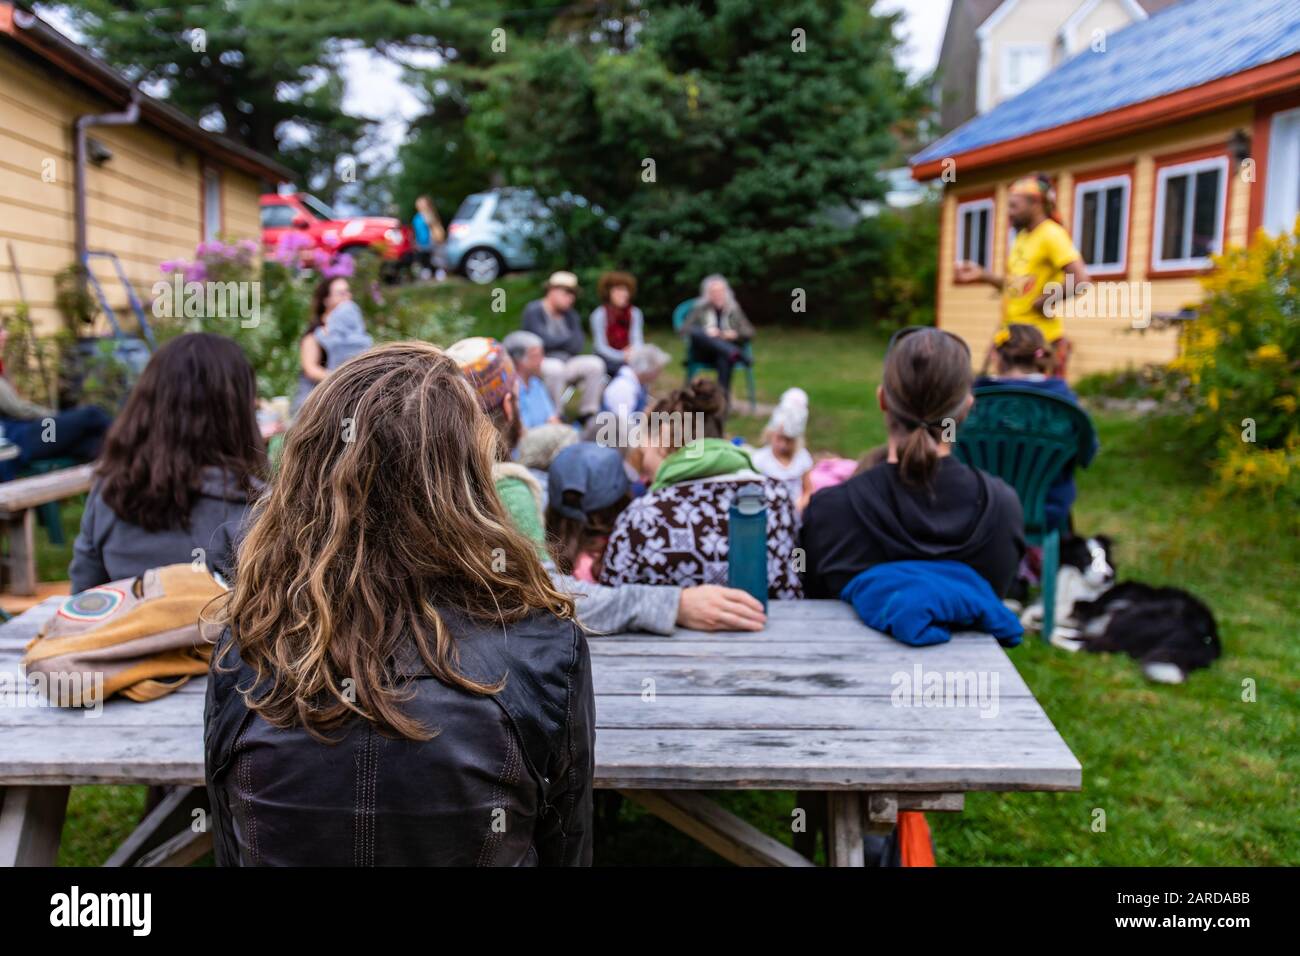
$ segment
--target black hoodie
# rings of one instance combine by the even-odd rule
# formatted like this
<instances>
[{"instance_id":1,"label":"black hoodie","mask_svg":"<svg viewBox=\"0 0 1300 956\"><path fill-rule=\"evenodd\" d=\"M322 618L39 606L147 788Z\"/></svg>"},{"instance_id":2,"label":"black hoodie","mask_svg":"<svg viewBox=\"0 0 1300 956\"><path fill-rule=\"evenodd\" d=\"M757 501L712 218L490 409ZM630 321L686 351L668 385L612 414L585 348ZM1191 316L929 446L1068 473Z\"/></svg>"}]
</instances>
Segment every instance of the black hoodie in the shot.
<instances>
[{"instance_id":1,"label":"black hoodie","mask_svg":"<svg viewBox=\"0 0 1300 956\"><path fill-rule=\"evenodd\" d=\"M894 464L883 463L838 485L816 492L804 513L801 536L807 561L803 589L808 598L838 598L843 587L859 573L881 563L906 560L952 560L965 563L987 580L1000 597L1011 587L1025 549L1022 511L1016 492L1002 480L972 468L949 456L941 459L929 490L904 485Z\"/></svg>"}]
</instances>

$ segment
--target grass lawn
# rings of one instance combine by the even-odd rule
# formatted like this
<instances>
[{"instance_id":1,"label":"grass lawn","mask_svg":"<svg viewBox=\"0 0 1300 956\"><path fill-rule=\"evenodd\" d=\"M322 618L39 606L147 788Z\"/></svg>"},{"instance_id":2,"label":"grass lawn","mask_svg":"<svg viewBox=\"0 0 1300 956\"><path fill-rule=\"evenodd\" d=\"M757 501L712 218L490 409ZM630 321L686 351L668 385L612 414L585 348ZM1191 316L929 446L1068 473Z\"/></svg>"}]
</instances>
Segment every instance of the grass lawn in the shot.
<instances>
[{"instance_id":1,"label":"grass lawn","mask_svg":"<svg viewBox=\"0 0 1300 956\"><path fill-rule=\"evenodd\" d=\"M1120 576L1189 588L1214 608L1224 643L1224 659L1177 688L1149 685L1128 658L1069 654L1030 640L1010 655L1083 767L1083 791L1069 794L971 794L961 814L930 814L940 865L1260 865L1300 863L1300 830L1294 790L1300 771L1300 601L1300 541L1278 514L1257 502L1214 501L1207 492L1201 463L1189 459L1169 418L1094 413L1103 448L1092 468L1080 474L1076 522L1081 531L1115 536ZM870 332L805 332L764 328L755 344L759 401L774 402L784 388L799 385L810 394L809 448L855 456L885 437L874 400L885 339ZM626 803L607 807L597 831L597 864L720 864L717 857L668 826ZM60 863L98 865L124 836L144 805L142 788L75 787ZM501 335L514 328L524 303L535 294L535 278L508 280L506 313L492 313L489 290L456 283L407 293L436 300L457 298L483 334ZM717 795L725 805L777 838L788 840L793 793L730 793ZM67 550L41 553L41 572L48 578L66 577ZM677 356L683 351L662 317L654 316L650 337ZM756 440L763 420L739 416L734 431ZM79 506L64 507L65 524L74 532ZM1255 702L1242 701L1246 688L1254 686ZM1093 827L1104 811L1105 830Z\"/></svg>"}]
</instances>

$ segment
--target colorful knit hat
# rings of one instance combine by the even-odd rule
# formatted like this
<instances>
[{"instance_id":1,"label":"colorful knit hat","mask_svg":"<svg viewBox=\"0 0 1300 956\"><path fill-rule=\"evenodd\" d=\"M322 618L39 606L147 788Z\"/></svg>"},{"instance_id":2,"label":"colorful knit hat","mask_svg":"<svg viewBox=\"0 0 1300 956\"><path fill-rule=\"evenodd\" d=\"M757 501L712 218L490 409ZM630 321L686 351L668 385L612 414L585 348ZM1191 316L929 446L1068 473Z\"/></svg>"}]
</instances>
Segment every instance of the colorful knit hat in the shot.
<instances>
[{"instance_id":1,"label":"colorful knit hat","mask_svg":"<svg viewBox=\"0 0 1300 956\"><path fill-rule=\"evenodd\" d=\"M506 396L516 391L518 378L513 362L502 344L494 338L482 337L473 337L459 341L447 349L447 353L459 366L476 392L481 406L485 412L491 412L502 405Z\"/></svg>"}]
</instances>

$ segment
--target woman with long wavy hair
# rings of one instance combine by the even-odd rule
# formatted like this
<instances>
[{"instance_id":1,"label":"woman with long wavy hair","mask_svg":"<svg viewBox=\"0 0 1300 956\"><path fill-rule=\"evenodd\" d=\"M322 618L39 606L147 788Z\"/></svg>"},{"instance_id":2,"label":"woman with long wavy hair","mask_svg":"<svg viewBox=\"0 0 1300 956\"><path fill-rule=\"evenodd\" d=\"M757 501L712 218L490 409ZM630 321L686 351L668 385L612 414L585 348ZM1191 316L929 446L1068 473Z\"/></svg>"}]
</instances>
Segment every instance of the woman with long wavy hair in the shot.
<instances>
[{"instance_id":1,"label":"woman with long wavy hair","mask_svg":"<svg viewBox=\"0 0 1300 956\"><path fill-rule=\"evenodd\" d=\"M215 617L225 626L215 649L205 717L206 766L217 859L220 864L425 865L589 864L594 723L589 654L569 597L555 590L532 544L513 528L494 489L492 466L498 437L455 362L433 346L410 342L379 347L346 363L312 392L286 441L280 468L239 550L233 591Z\"/></svg>"}]
</instances>

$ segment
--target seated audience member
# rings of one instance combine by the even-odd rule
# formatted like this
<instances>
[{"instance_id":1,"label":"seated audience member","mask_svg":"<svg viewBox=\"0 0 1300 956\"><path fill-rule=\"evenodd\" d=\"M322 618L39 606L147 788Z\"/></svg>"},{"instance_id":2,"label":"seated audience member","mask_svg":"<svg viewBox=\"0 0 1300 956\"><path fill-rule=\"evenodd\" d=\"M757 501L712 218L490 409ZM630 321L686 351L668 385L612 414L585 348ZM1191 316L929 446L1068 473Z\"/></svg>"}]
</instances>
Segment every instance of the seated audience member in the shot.
<instances>
[{"instance_id":1,"label":"seated audience member","mask_svg":"<svg viewBox=\"0 0 1300 956\"><path fill-rule=\"evenodd\" d=\"M699 630L762 630L766 620L761 604L742 591L721 587L632 587L612 588L592 585L553 569L551 574L558 588L576 597L580 622L593 632L610 633L631 630L668 634L677 626ZM507 460L520 441L517 406L518 380L506 351L495 339L471 338L456 343L448 351L470 383L498 436L498 459L494 466L495 487L514 523L549 558L545 548L543 492L538 480L524 466Z\"/></svg>"},{"instance_id":2,"label":"seated audience member","mask_svg":"<svg viewBox=\"0 0 1300 956\"><path fill-rule=\"evenodd\" d=\"M225 626L215 647L205 715L206 772L218 865L451 866L586 865L591 864L594 704L589 653L570 598L556 590L529 541L514 528L493 489L492 467L498 441L453 360L432 345L405 341L377 348L341 367L312 392L286 441L280 467L241 544L233 591L216 617ZM339 440L340 417L355 416L352 440ZM509 826L491 826L492 807L502 809Z\"/></svg>"},{"instance_id":3,"label":"seated audience member","mask_svg":"<svg viewBox=\"0 0 1300 956\"><path fill-rule=\"evenodd\" d=\"M106 437L74 547L69 573L73 592L140 574L147 569L201 559L211 568L228 574L240 528L252 500L260 493L267 466L265 447L256 420L256 382L254 372L239 346L230 339L208 333L188 333L169 341L152 356Z\"/></svg>"},{"instance_id":4,"label":"seated audience member","mask_svg":"<svg viewBox=\"0 0 1300 956\"><path fill-rule=\"evenodd\" d=\"M807 477L815 465L812 457L805 447L803 440L808 418L807 395L800 389L794 388L786 391L781 397L768 422L763 435L764 445L753 454L754 467L762 474L785 484L792 500L801 502L807 490Z\"/></svg>"},{"instance_id":5,"label":"seated audience member","mask_svg":"<svg viewBox=\"0 0 1300 956\"><path fill-rule=\"evenodd\" d=\"M602 412L611 414L619 436L626 436L628 429L630 416L645 411L649 403L651 387L671 360L668 354L651 343L630 349L627 363L623 365L613 379L606 387L602 400Z\"/></svg>"},{"instance_id":6,"label":"seated audience member","mask_svg":"<svg viewBox=\"0 0 1300 956\"><path fill-rule=\"evenodd\" d=\"M729 284L723 276L715 274L702 280L699 298L690 310L681 330L689 340L689 360L716 367L722 392L729 396L732 371L735 365L749 363L743 346L755 336L754 328L739 305Z\"/></svg>"},{"instance_id":7,"label":"seated audience member","mask_svg":"<svg viewBox=\"0 0 1300 956\"><path fill-rule=\"evenodd\" d=\"M15 478L21 470L33 462L56 458L71 458L79 462L91 461L98 455L104 436L112 421L111 417L98 406L79 406L62 412L22 399L5 374L2 360L8 336L7 326L0 322L0 425L3 429L4 439L17 447L18 457L0 462L0 482Z\"/></svg>"},{"instance_id":8,"label":"seated audience member","mask_svg":"<svg viewBox=\"0 0 1300 956\"><path fill-rule=\"evenodd\" d=\"M799 509L801 513L806 509L812 496L823 489L841 484L861 469L861 464L850 459L841 458L828 453L820 453L815 457L813 466L805 477L803 494L799 502ZM864 459L872 453L868 452Z\"/></svg>"},{"instance_id":9,"label":"seated audience member","mask_svg":"<svg viewBox=\"0 0 1300 956\"><path fill-rule=\"evenodd\" d=\"M541 372L554 404L558 409L566 385L577 384L581 391L579 414L584 420L598 410L605 377L605 363L599 356L582 354L586 342L578 312L574 309L578 288L577 278L571 272L559 271L549 277L543 297L527 304L522 314L522 328L540 337L545 351Z\"/></svg>"},{"instance_id":10,"label":"seated audience member","mask_svg":"<svg viewBox=\"0 0 1300 956\"><path fill-rule=\"evenodd\" d=\"M556 455L565 448L579 441L577 430L567 425L557 424L549 424L526 430L516 447L516 460L527 469L539 483L542 495L541 507L544 514L547 505L547 472Z\"/></svg>"},{"instance_id":11,"label":"seated audience member","mask_svg":"<svg viewBox=\"0 0 1300 956\"><path fill-rule=\"evenodd\" d=\"M1078 404L1078 398L1064 379L1053 376L1054 360L1042 332L1033 325L1013 324L995 334L994 343L997 376L977 379L976 386L988 384L1009 384L1048 392ZM1045 518L1049 527L1063 529L1068 527L1070 512L1077 495L1074 477L1074 464L1071 460L1046 492Z\"/></svg>"},{"instance_id":12,"label":"seated audience member","mask_svg":"<svg viewBox=\"0 0 1300 956\"><path fill-rule=\"evenodd\" d=\"M631 500L630 485L623 467L622 456L614 449L584 441L564 449L556 456L548 473L549 490L546 523L551 554L558 569L583 581L595 583L607 541L615 520Z\"/></svg>"},{"instance_id":13,"label":"seated audience member","mask_svg":"<svg viewBox=\"0 0 1300 956\"><path fill-rule=\"evenodd\" d=\"M760 484L765 496L767 509L769 597L796 598L802 596L794 553L798 523L795 507L784 484L764 477L754 469L749 453L723 438L727 400L721 388L710 379L701 378L656 403L651 410L651 426L659 425L659 434L650 434L642 455L642 468L655 476L649 492L633 501L618 519L606 550L600 581L605 585L654 584L683 586L727 582L729 509L737 492L746 485ZM696 433L697 422L702 423L703 435Z\"/></svg>"},{"instance_id":14,"label":"seated audience member","mask_svg":"<svg viewBox=\"0 0 1300 956\"><path fill-rule=\"evenodd\" d=\"M300 358L300 371L297 388L291 404L291 414L295 415L313 388L330 374L331 369L341 363L333 361L323 344L329 338L322 334L334 314L343 306L351 307L342 314L352 316L351 308L355 308L349 281L346 277L326 277L317 283L311 297L309 326L299 340ZM347 325L354 324L350 318Z\"/></svg>"},{"instance_id":15,"label":"seated audience member","mask_svg":"<svg viewBox=\"0 0 1300 956\"><path fill-rule=\"evenodd\" d=\"M605 361L607 373L612 377L629 360L631 350L643 346L644 320L642 311L632 303L637 287L636 278L628 272L605 272L598 281L597 291L601 304L589 316L594 351Z\"/></svg>"},{"instance_id":16,"label":"seated audience member","mask_svg":"<svg viewBox=\"0 0 1300 956\"><path fill-rule=\"evenodd\" d=\"M541 338L531 332L520 330L507 334L502 343L509 354L520 380L520 416L524 429L532 429L548 423L557 423L561 420L541 373L545 355Z\"/></svg>"},{"instance_id":17,"label":"seated audience member","mask_svg":"<svg viewBox=\"0 0 1300 956\"><path fill-rule=\"evenodd\" d=\"M840 484L815 493L804 513L801 537L808 564L803 583L809 597L836 598L853 577L880 563L910 560L950 560L965 563L986 579L996 594L1004 596L1013 581L1025 548L1021 507L1015 491L1001 480L963 464L951 454L951 445L943 440L945 430L964 419L972 405L970 352L964 341L937 328L904 328L890 341L877 398L888 428L888 459Z\"/></svg>"},{"instance_id":18,"label":"seated audience member","mask_svg":"<svg viewBox=\"0 0 1300 956\"><path fill-rule=\"evenodd\" d=\"M327 371L333 371L345 362L373 346L373 339L366 330L363 313L354 300L348 299L337 306L329 315L326 324L316 328L313 333L325 354Z\"/></svg>"}]
</instances>

